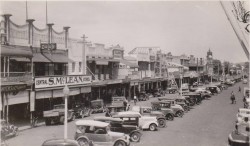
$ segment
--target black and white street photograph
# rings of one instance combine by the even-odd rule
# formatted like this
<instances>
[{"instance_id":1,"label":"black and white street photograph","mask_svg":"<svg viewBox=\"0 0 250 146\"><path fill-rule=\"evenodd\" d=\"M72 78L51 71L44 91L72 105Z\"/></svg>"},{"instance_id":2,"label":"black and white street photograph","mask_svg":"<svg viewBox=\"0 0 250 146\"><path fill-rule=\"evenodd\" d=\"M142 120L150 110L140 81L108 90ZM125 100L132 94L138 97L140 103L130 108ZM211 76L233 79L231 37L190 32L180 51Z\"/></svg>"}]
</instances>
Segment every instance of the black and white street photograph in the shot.
<instances>
[{"instance_id":1,"label":"black and white street photograph","mask_svg":"<svg viewBox=\"0 0 250 146\"><path fill-rule=\"evenodd\" d=\"M193 1L165 0L160 1L154 0L95 0L91 1L81 0L72 1L68 0L0 0L0 27L1 85L0 112L1 146L250 146L250 126L249 67L250 1L205 0L197 0Z\"/></svg>"}]
</instances>

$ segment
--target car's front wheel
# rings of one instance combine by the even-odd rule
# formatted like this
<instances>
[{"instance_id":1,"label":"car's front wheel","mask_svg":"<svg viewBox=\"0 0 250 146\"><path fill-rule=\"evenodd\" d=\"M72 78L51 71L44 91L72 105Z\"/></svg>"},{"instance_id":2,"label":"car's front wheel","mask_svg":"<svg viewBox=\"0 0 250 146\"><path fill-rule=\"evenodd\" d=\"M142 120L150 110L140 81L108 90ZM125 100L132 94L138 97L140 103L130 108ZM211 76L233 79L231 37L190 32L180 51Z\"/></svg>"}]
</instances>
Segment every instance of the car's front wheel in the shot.
<instances>
[{"instance_id":1,"label":"car's front wheel","mask_svg":"<svg viewBox=\"0 0 250 146\"><path fill-rule=\"evenodd\" d=\"M166 126L166 120L164 119L158 119L159 128L160 127L162 128Z\"/></svg>"},{"instance_id":2,"label":"car's front wheel","mask_svg":"<svg viewBox=\"0 0 250 146\"><path fill-rule=\"evenodd\" d=\"M182 117L184 113L182 112L184 111L177 111L176 114L177 117Z\"/></svg>"},{"instance_id":3,"label":"car's front wheel","mask_svg":"<svg viewBox=\"0 0 250 146\"><path fill-rule=\"evenodd\" d=\"M172 121L174 120L174 116L171 114L167 114L166 117L167 120Z\"/></svg>"},{"instance_id":4,"label":"car's front wheel","mask_svg":"<svg viewBox=\"0 0 250 146\"><path fill-rule=\"evenodd\" d=\"M126 142L122 140L119 140L115 142L114 146L126 146Z\"/></svg>"},{"instance_id":5,"label":"car's front wheel","mask_svg":"<svg viewBox=\"0 0 250 146\"><path fill-rule=\"evenodd\" d=\"M130 136L132 142L139 142L140 140L141 134L138 132L133 132Z\"/></svg>"},{"instance_id":6,"label":"car's front wheel","mask_svg":"<svg viewBox=\"0 0 250 146\"><path fill-rule=\"evenodd\" d=\"M157 126L156 124L150 124L149 129L151 131L155 131Z\"/></svg>"},{"instance_id":7,"label":"car's front wheel","mask_svg":"<svg viewBox=\"0 0 250 146\"><path fill-rule=\"evenodd\" d=\"M84 138L79 138L77 141L80 146L90 146L89 143L88 139Z\"/></svg>"}]
</instances>

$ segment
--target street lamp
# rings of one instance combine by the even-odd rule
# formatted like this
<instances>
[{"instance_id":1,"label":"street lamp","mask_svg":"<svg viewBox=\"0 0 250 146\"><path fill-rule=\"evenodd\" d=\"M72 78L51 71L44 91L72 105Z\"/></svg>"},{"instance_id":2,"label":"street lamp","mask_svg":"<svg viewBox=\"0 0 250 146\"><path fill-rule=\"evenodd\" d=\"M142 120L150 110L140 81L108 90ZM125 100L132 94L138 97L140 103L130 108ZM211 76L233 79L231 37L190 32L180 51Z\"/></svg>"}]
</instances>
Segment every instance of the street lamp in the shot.
<instances>
[{"instance_id":1,"label":"street lamp","mask_svg":"<svg viewBox=\"0 0 250 146\"><path fill-rule=\"evenodd\" d=\"M65 104L64 119L64 139L67 139L67 118L68 104L68 97L70 92L68 87L66 84L63 90L63 92L65 99Z\"/></svg>"},{"instance_id":2,"label":"street lamp","mask_svg":"<svg viewBox=\"0 0 250 146\"><path fill-rule=\"evenodd\" d=\"M180 74L180 96L182 96L182 80L183 78L182 74Z\"/></svg>"}]
</instances>

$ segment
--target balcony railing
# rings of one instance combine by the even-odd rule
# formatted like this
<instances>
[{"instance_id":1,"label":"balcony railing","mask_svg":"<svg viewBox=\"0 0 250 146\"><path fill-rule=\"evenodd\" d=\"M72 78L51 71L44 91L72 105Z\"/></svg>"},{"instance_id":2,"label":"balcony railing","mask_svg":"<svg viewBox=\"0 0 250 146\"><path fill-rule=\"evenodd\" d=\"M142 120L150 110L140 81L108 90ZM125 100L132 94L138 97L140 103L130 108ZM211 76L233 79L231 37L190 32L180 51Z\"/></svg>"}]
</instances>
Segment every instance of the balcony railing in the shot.
<instances>
[{"instance_id":1,"label":"balcony railing","mask_svg":"<svg viewBox=\"0 0 250 146\"><path fill-rule=\"evenodd\" d=\"M23 82L32 81L32 73L30 72L13 72L5 73L1 72L1 82Z\"/></svg>"}]
</instances>

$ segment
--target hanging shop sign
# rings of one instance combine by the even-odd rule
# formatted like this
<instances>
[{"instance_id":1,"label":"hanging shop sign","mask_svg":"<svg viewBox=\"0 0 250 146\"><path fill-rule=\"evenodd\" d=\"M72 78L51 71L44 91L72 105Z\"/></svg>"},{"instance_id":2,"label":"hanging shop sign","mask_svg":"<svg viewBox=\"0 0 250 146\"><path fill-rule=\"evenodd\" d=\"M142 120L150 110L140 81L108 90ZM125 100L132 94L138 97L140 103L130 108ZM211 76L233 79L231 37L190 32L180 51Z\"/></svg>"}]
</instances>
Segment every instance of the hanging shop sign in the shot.
<instances>
[{"instance_id":1,"label":"hanging shop sign","mask_svg":"<svg viewBox=\"0 0 250 146\"><path fill-rule=\"evenodd\" d=\"M155 56L150 56L150 61L153 62L157 59L156 58Z\"/></svg>"},{"instance_id":2,"label":"hanging shop sign","mask_svg":"<svg viewBox=\"0 0 250 146\"><path fill-rule=\"evenodd\" d=\"M56 43L41 43L40 46L41 50L56 50L57 46Z\"/></svg>"},{"instance_id":3,"label":"hanging shop sign","mask_svg":"<svg viewBox=\"0 0 250 146\"><path fill-rule=\"evenodd\" d=\"M113 58L115 58L122 59L123 57L123 51L121 50L113 50Z\"/></svg>"},{"instance_id":4,"label":"hanging shop sign","mask_svg":"<svg viewBox=\"0 0 250 146\"><path fill-rule=\"evenodd\" d=\"M91 76L79 75L76 75L72 76L68 76L48 77L35 78L35 88L37 89L41 88L45 88L58 87L68 85L82 85L91 83Z\"/></svg>"}]
</instances>

